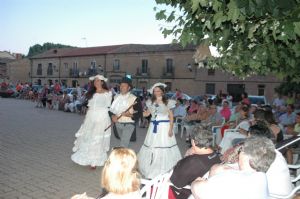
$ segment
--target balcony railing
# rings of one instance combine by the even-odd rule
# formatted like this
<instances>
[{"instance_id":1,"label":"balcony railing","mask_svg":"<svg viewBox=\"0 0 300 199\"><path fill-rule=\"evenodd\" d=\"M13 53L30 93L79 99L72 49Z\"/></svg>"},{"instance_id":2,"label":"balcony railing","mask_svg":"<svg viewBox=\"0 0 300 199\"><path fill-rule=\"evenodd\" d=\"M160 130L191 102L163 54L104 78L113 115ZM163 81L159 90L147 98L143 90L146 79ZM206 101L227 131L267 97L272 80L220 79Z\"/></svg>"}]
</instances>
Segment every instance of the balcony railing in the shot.
<instances>
[{"instance_id":1,"label":"balcony railing","mask_svg":"<svg viewBox=\"0 0 300 199\"><path fill-rule=\"evenodd\" d=\"M77 69L70 69L70 74L69 72L70 77L77 78L79 77L79 70Z\"/></svg>"},{"instance_id":2,"label":"balcony railing","mask_svg":"<svg viewBox=\"0 0 300 199\"><path fill-rule=\"evenodd\" d=\"M150 75L150 70L151 69L147 68L147 71L143 71L142 68L138 67L136 71L136 76L147 77L151 76Z\"/></svg>"}]
</instances>

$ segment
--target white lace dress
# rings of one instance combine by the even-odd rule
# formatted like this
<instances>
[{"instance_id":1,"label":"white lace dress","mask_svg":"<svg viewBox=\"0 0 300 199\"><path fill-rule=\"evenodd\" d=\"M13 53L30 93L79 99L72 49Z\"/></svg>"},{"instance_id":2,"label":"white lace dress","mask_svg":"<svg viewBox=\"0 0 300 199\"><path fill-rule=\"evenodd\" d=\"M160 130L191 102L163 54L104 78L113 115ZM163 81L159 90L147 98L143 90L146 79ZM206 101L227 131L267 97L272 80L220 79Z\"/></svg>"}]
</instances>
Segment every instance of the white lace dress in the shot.
<instances>
[{"instance_id":1,"label":"white lace dress","mask_svg":"<svg viewBox=\"0 0 300 199\"><path fill-rule=\"evenodd\" d=\"M169 110L175 107L175 100L169 100L167 106L164 104L154 104L153 105L151 101L147 101L146 104L152 115L151 120L144 143L141 148L138 154L139 166L140 171L144 177L152 179L158 175L165 173L172 169L175 164L182 158L179 148L178 148L175 136L169 137L168 132L169 132L170 124L168 114Z\"/></svg>"},{"instance_id":2,"label":"white lace dress","mask_svg":"<svg viewBox=\"0 0 300 199\"><path fill-rule=\"evenodd\" d=\"M73 151L74 153L70 158L76 163L84 166L88 165L95 166L103 166L107 158L107 153L110 147L110 143L111 129L104 131L105 128L110 125L111 121L108 112L109 108L111 104L112 94L113 93L109 92L104 93L95 93L88 103L88 110L84 121L77 133L75 135L76 139L74 143Z\"/></svg>"}]
</instances>

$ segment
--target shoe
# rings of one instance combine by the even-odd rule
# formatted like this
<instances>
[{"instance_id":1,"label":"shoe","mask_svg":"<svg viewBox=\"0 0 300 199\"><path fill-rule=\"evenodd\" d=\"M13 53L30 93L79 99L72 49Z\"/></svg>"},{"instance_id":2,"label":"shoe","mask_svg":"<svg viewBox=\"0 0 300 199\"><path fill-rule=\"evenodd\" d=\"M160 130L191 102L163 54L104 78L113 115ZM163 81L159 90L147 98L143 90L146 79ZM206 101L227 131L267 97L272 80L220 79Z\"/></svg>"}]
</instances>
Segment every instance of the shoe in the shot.
<instances>
[{"instance_id":1,"label":"shoe","mask_svg":"<svg viewBox=\"0 0 300 199\"><path fill-rule=\"evenodd\" d=\"M96 168L96 166L90 166L90 170L95 170Z\"/></svg>"}]
</instances>

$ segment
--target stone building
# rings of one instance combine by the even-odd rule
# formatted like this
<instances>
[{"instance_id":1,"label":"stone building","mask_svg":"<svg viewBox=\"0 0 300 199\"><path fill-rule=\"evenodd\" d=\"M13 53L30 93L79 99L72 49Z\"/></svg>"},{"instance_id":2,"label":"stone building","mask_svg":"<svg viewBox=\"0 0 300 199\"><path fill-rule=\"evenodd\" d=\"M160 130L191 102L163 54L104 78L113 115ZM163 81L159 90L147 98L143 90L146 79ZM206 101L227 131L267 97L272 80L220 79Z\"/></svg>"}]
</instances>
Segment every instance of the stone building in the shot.
<instances>
[{"instance_id":1,"label":"stone building","mask_svg":"<svg viewBox=\"0 0 300 199\"><path fill-rule=\"evenodd\" d=\"M9 79L8 70L7 64L15 60L16 58L10 53L6 51L0 51L0 80L5 80Z\"/></svg>"},{"instance_id":2,"label":"stone building","mask_svg":"<svg viewBox=\"0 0 300 199\"><path fill-rule=\"evenodd\" d=\"M81 86L88 82L88 77L97 74L102 74L108 77L111 87L119 83L122 78L126 75L130 76L133 81L133 85L138 88L148 88L153 84L157 82L162 82L167 84L169 90L179 89L190 95L215 94L222 90L223 93L230 93L235 96L245 91L252 95L264 95L269 99L273 98L274 88L281 83L274 77L270 76L266 77L255 76L243 80L233 76L228 73L217 70L203 68L199 68L193 57L196 51L196 46L191 45L184 48L177 44L146 45L138 44L126 44L124 45L118 45L84 48L75 48L53 49L41 54L32 57L30 62L31 67L30 71L31 81L36 84L52 84L56 80L67 86L74 87L78 82ZM203 64L206 57L210 55L209 47L199 46L197 57L203 57L203 61L199 64Z\"/></svg>"}]
</instances>

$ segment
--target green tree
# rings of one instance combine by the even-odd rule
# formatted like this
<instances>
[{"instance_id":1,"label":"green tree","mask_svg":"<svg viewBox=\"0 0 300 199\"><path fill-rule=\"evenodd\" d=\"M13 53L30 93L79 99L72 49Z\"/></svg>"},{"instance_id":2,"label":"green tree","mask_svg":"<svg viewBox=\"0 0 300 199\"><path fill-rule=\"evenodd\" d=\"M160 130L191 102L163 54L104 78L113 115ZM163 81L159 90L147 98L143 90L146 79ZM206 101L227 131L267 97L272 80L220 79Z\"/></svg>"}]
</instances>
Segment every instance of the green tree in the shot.
<instances>
[{"instance_id":1,"label":"green tree","mask_svg":"<svg viewBox=\"0 0 300 199\"><path fill-rule=\"evenodd\" d=\"M58 44L50 43L49 42L47 43L42 44L44 45L36 44L35 45L30 47L29 50L27 57L31 57L38 54L42 53L51 49L58 48L75 48L72 46L60 44Z\"/></svg>"},{"instance_id":2,"label":"green tree","mask_svg":"<svg viewBox=\"0 0 300 199\"><path fill-rule=\"evenodd\" d=\"M157 20L162 20L171 24L171 28L167 25L161 29L165 37L169 35L175 35L176 41L180 41L184 45L189 43L211 45L216 47L221 56L217 58L209 58L208 66L225 70L241 77L258 74L263 75L274 74L281 78L286 78L292 81L300 82L300 0L156 0L158 7L155 7ZM170 9L163 9L159 7L167 5Z\"/></svg>"}]
</instances>

